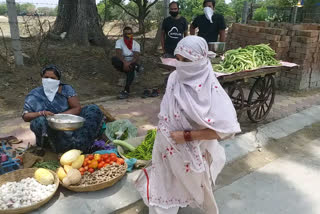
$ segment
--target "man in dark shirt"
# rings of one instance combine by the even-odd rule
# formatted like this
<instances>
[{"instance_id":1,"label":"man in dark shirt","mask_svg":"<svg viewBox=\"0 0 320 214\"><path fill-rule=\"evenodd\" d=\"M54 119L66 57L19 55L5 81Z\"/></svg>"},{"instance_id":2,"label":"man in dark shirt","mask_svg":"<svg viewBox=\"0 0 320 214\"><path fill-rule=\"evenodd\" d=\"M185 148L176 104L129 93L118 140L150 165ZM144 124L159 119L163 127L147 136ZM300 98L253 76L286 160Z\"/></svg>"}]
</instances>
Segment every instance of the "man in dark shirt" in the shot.
<instances>
[{"instance_id":1,"label":"man in dark shirt","mask_svg":"<svg viewBox=\"0 0 320 214\"><path fill-rule=\"evenodd\" d=\"M190 29L190 33L191 35L195 35L195 28L199 28L198 36L202 37L208 42L217 42L218 38L218 34L220 37L219 41L224 43L225 39L225 32L226 26L223 15L218 14L214 13L215 4L215 0L204 0L203 5L205 14L197 16L191 25Z\"/></svg>"},{"instance_id":2,"label":"man in dark shirt","mask_svg":"<svg viewBox=\"0 0 320 214\"><path fill-rule=\"evenodd\" d=\"M174 51L176 47L178 42L184 37L187 36L188 26L188 24L185 18L179 15L179 3L177 2L171 2L169 5L169 12L171 16L168 17L163 20L162 28L161 41L162 49L164 53L164 57L174 57Z\"/></svg>"}]
</instances>

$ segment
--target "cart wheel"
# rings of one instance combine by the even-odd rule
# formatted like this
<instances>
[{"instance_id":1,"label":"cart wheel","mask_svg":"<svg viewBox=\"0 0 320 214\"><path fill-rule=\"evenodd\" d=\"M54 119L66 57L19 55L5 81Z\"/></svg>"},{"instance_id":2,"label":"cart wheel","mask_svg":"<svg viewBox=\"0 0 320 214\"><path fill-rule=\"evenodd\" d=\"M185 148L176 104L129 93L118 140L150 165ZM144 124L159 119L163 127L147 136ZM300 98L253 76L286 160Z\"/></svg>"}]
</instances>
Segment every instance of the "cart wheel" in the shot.
<instances>
[{"instance_id":1,"label":"cart wheel","mask_svg":"<svg viewBox=\"0 0 320 214\"><path fill-rule=\"evenodd\" d=\"M275 83L274 79L272 75L268 75L268 76L258 78L255 82L253 86L250 91L248 99L248 104L249 110L247 110L247 112L249 119L253 122L259 122L265 119L270 111L272 106L274 102L275 92Z\"/></svg>"},{"instance_id":2,"label":"cart wheel","mask_svg":"<svg viewBox=\"0 0 320 214\"><path fill-rule=\"evenodd\" d=\"M242 111L244 107L244 93L241 86L240 87L239 83L233 83L235 84L230 84L228 88L228 94L235 108L237 113L237 117L240 118L242 113Z\"/></svg>"}]
</instances>

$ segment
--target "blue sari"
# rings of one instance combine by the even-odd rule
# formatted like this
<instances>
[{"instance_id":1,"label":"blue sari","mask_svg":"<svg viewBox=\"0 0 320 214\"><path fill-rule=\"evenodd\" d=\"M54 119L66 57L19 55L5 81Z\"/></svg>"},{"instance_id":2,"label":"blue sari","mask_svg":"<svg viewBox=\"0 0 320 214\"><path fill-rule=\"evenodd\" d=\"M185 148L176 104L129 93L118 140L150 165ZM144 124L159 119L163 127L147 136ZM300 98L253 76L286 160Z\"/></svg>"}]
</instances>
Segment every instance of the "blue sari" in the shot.
<instances>
[{"instance_id":1,"label":"blue sari","mask_svg":"<svg viewBox=\"0 0 320 214\"><path fill-rule=\"evenodd\" d=\"M30 124L30 128L36 136L36 144L41 147L46 147L50 146L53 151L59 153L67 151L71 149L78 149L84 152L90 152L90 149L95 140L98 136L103 122L103 114L97 105L88 105L81 109L80 116L86 119L85 123L80 129L73 131L58 131L50 128L45 117L40 116L32 120ZM62 88L61 93L57 92L53 101L51 102L47 99L42 86L34 89L26 96L23 112L24 113L44 111L49 111L55 114L61 113L68 110L70 108L68 102L69 98L77 95L74 89L70 85L62 84Z\"/></svg>"}]
</instances>

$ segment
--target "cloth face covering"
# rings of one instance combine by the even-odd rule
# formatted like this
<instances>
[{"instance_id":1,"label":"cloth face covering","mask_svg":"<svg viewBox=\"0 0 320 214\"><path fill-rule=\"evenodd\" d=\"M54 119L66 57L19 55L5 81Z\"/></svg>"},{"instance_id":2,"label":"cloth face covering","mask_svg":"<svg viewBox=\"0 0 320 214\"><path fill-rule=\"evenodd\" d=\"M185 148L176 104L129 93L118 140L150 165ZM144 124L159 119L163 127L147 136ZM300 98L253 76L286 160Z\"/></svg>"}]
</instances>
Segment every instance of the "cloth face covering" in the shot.
<instances>
[{"instance_id":1,"label":"cloth face covering","mask_svg":"<svg viewBox=\"0 0 320 214\"><path fill-rule=\"evenodd\" d=\"M124 40L124 41L126 45L129 50L132 50L133 42L133 35L131 34L126 36L128 36L127 38L125 35Z\"/></svg>"},{"instance_id":2,"label":"cloth face covering","mask_svg":"<svg viewBox=\"0 0 320 214\"><path fill-rule=\"evenodd\" d=\"M178 11L170 11L169 14L173 17L177 17L179 13Z\"/></svg>"},{"instance_id":3,"label":"cloth face covering","mask_svg":"<svg viewBox=\"0 0 320 214\"><path fill-rule=\"evenodd\" d=\"M44 90L44 92L50 102L52 102L59 88L60 82L60 80L58 80L47 78L42 78L42 83Z\"/></svg>"},{"instance_id":4,"label":"cloth face covering","mask_svg":"<svg viewBox=\"0 0 320 214\"><path fill-rule=\"evenodd\" d=\"M210 22L210 23L214 23L212 21L212 17L214 13L214 10L210 7L205 7L204 9L204 13L206 17Z\"/></svg>"}]
</instances>

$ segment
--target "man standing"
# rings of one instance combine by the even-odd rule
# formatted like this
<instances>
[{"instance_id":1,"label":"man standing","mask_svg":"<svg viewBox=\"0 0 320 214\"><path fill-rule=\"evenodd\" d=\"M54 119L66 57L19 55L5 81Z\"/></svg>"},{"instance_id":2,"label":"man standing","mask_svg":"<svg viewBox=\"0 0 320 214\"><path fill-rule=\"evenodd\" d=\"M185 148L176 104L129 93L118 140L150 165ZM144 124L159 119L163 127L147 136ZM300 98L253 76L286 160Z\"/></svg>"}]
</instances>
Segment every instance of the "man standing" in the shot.
<instances>
[{"instance_id":1,"label":"man standing","mask_svg":"<svg viewBox=\"0 0 320 214\"><path fill-rule=\"evenodd\" d=\"M225 21L223 15L217 14L214 12L215 4L215 0L204 0L203 4L204 10L204 14L202 15L197 16L191 25L190 29L190 33L191 35L195 35L195 29L197 28L199 29L198 36L203 37L207 42L217 42L218 38L218 34L220 37L219 41L224 43L225 39L225 32L226 26Z\"/></svg>"},{"instance_id":2,"label":"man standing","mask_svg":"<svg viewBox=\"0 0 320 214\"><path fill-rule=\"evenodd\" d=\"M176 47L178 42L184 37L187 36L188 26L187 20L183 17L179 15L179 3L177 2L171 2L169 5L169 12L171 16L168 17L163 20L162 27L161 41L162 49L164 53L164 57L169 58L174 58L174 51Z\"/></svg>"},{"instance_id":3,"label":"man standing","mask_svg":"<svg viewBox=\"0 0 320 214\"><path fill-rule=\"evenodd\" d=\"M123 31L123 38L120 39L116 41L116 46L115 44L116 52L116 56L112 57L112 64L118 71L126 73L127 77L126 80L126 84L124 90L120 92L119 99L125 99L129 97L130 89L130 87L135 77L135 72L139 70L139 66L138 62L140 53L140 45L134 40L133 39L133 31L131 27L125 27Z\"/></svg>"}]
</instances>

